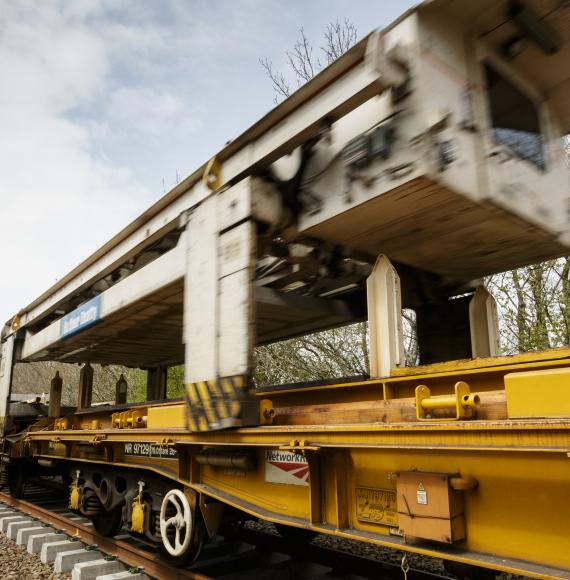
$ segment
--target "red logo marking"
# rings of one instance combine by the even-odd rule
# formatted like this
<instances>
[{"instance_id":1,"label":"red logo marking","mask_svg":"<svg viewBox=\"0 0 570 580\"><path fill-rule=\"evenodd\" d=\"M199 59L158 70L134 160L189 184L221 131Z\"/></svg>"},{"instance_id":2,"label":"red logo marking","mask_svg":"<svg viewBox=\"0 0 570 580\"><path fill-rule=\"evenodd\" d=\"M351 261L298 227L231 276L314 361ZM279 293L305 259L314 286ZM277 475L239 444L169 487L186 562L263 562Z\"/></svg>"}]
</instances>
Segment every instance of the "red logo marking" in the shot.
<instances>
[{"instance_id":1,"label":"red logo marking","mask_svg":"<svg viewBox=\"0 0 570 580\"><path fill-rule=\"evenodd\" d=\"M277 468L287 472L294 476L303 481L307 481L309 474L309 466L305 464L301 464L293 462L270 461L269 463Z\"/></svg>"}]
</instances>

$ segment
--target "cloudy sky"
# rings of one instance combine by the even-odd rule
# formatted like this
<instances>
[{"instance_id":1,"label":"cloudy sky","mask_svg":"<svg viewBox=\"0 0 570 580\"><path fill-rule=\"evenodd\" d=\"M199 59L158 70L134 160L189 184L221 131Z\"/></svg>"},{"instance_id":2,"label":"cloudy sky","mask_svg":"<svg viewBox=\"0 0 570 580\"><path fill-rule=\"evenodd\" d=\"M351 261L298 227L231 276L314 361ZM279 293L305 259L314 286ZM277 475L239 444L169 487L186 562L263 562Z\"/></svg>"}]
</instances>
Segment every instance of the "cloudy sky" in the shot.
<instances>
[{"instance_id":1,"label":"cloudy sky","mask_svg":"<svg viewBox=\"0 0 570 580\"><path fill-rule=\"evenodd\" d=\"M183 178L273 106L273 91L258 61L263 56L285 71L284 50L292 46L302 26L318 48L327 23L348 18L356 25L360 38L375 27L385 26L413 3L405 0L117 0L0 0L0 326L171 188L178 178Z\"/></svg>"}]
</instances>

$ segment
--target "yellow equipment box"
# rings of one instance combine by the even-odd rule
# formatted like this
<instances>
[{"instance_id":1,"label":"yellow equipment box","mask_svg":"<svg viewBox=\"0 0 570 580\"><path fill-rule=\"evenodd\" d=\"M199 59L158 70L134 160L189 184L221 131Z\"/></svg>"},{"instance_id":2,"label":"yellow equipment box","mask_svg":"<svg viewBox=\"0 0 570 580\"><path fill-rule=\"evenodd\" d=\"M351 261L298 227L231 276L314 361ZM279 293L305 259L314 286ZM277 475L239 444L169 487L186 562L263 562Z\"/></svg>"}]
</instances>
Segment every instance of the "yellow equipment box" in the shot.
<instances>
[{"instance_id":1,"label":"yellow equipment box","mask_svg":"<svg viewBox=\"0 0 570 580\"><path fill-rule=\"evenodd\" d=\"M506 393L508 418L550 417L570 417L570 368L511 373L504 376Z\"/></svg>"}]
</instances>

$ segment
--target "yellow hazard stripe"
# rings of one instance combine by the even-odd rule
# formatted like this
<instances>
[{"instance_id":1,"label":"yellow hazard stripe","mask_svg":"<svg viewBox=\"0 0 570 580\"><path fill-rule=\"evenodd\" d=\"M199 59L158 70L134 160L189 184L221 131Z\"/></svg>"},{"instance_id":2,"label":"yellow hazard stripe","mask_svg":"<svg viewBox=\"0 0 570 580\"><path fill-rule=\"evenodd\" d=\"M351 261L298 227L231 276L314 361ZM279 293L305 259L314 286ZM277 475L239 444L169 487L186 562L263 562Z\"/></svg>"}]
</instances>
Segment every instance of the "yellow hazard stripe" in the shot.
<instances>
[{"instance_id":1,"label":"yellow hazard stripe","mask_svg":"<svg viewBox=\"0 0 570 580\"><path fill-rule=\"evenodd\" d=\"M201 400L202 406L206 414L207 419L209 424L215 424L219 422L216 412L213 405L211 394L208 384L208 382L204 381L199 382L195 383L197 389Z\"/></svg>"},{"instance_id":2,"label":"yellow hazard stripe","mask_svg":"<svg viewBox=\"0 0 570 580\"><path fill-rule=\"evenodd\" d=\"M189 416L192 416L195 423L195 431L204 431L208 430L208 423L205 417L202 403L196 387L196 383L191 383L187 385L187 390L190 402L189 409Z\"/></svg>"},{"instance_id":3,"label":"yellow hazard stripe","mask_svg":"<svg viewBox=\"0 0 570 580\"><path fill-rule=\"evenodd\" d=\"M220 419L224 419L228 418L229 414L229 410L228 405L221 390L218 380L209 380L208 383L213 400L215 400L215 407L217 411L218 415Z\"/></svg>"},{"instance_id":4,"label":"yellow hazard stripe","mask_svg":"<svg viewBox=\"0 0 570 580\"><path fill-rule=\"evenodd\" d=\"M245 376L233 376L186 384L186 391L188 407L188 428L193 431L206 431L219 428L222 421L229 419L238 419L241 415L243 394L246 384Z\"/></svg>"},{"instance_id":5,"label":"yellow hazard stripe","mask_svg":"<svg viewBox=\"0 0 570 580\"><path fill-rule=\"evenodd\" d=\"M188 428L192 431L198 431L198 426L191 409L192 409L192 401L190 396L191 386L189 383L186 387L186 398L187 406L188 410L187 417Z\"/></svg>"},{"instance_id":6,"label":"yellow hazard stripe","mask_svg":"<svg viewBox=\"0 0 570 580\"><path fill-rule=\"evenodd\" d=\"M230 416L234 418L238 416L241 409L241 405L238 399L239 388L239 383L237 384L233 377L220 379L223 390L225 394L225 399L229 407Z\"/></svg>"}]
</instances>

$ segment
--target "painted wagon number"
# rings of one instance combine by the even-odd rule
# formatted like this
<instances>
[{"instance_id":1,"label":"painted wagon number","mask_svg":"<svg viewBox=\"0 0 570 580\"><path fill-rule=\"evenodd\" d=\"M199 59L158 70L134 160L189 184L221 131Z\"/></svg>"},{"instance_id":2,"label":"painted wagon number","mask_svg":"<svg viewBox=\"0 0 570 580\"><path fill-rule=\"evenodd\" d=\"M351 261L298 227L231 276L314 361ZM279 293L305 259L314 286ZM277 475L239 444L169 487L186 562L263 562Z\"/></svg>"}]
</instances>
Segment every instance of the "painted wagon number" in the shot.
<instances>
[{"instance_id":1,"label":"painted wagon number","mask_svg":"<svg viewBox=\"0 0 570 580\"><path fill-rule=\"evenodd\" d=\"M156 444L146 443L131 442L124 444L124 453L126 456L149 457L154 457L166 459L175 459L178 457L178 453L176 449L169 447L164 447Z\"/></svg>"}]
</instances>

